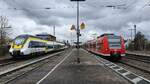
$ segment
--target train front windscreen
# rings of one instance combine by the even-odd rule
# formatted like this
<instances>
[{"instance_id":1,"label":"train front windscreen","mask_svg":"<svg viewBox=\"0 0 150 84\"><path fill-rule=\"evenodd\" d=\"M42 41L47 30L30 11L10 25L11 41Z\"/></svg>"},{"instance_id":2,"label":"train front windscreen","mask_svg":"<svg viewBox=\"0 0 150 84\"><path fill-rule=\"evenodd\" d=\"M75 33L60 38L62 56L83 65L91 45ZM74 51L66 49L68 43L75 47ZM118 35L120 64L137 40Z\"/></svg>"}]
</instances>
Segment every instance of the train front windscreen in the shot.
<instances>
[{"instance_id":1,"label":"train front windscreen","mask_svg":"<svg viewBox=\"0 0 150 84\"><path fill-rule=\"evenodd\" d=\"M110 36L109 38L108 36L109 47L111 48L120 49L121 47L121 37L119 36Z\"/></svg>"},{"instance_id":2,"label":"train front windscreen","mask_svg":"<svg viewBox=\"0 0 150 84\"><path fill-rule=\"evenodd\" d=\"M17 37L14 41L14 44L17 45L23 45L24 41L25 43L25 38L21 37Z\"/></svg>"}]
</instances>

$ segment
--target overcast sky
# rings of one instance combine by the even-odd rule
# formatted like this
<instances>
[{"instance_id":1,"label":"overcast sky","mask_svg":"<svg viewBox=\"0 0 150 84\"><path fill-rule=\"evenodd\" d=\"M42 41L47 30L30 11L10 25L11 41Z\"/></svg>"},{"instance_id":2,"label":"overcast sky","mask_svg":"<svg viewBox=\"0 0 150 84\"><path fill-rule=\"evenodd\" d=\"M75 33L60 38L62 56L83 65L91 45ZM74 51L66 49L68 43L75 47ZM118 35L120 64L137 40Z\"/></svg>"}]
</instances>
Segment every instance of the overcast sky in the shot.
<instances>
[{"instance_id":1,"label":"overcast sky","mask_svg":"<svg viewBox=\"0 0 150 84\"><path fill-rule=\"evenodd\" d=\"M12 38L16 37L17 35L24 34L32 34L32 35L45 32L45 33L49 33L53 34L53 27L55 24L56 30L56 35L59 40L64 40L62 39L69 40L74 40L76 39L76 35L75 31L70 31L70 28L72 24L76 24L76 3L74 2L70 2L70 0L0 0L0 14L1 16L5 16L9 19L9 23L12 27L11 34L10 34ZM80 5L80 23L83 22L86 24L86 28L83 30L81 30L82 37L81 38L82 42L83 41L94 38L92 34L96 33L98 35L105 33L114 33L118 35L122 35L123 37L128 38L130 37L130 33L129 29L132 28L135 23L137 26L137 31L140 31L145 34L148 39L150 36L150 11L149 0L86 0L85 2L81 2ZM118 6L115 8L108 8L107 6L111 5ZM49 9L44 9L46 8L51 8Z\"/></svg>"}]
</instances>

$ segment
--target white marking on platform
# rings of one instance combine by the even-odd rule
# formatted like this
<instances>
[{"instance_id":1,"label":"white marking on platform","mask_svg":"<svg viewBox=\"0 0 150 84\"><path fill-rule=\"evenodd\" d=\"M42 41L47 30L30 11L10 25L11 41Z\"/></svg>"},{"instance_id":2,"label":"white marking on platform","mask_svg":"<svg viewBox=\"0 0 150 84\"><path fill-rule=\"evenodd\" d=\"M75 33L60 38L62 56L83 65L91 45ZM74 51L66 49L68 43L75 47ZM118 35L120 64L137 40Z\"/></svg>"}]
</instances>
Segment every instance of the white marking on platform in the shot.
<instances>
[{"instance_id":1,"label":"white marking on platform","mask_svg":"<svg viewBox=\"0 0 150 84\"><path fill-rule=\"evenodd\" d=\"M117 65L113 65L115 66L108 66L113 69L113 67L117 67Z\"/></svg>"},{"instance_id":2,"label":"white marking on platform","mask_svg":"<svg viewBox=\"0 0 150 84\"><path fill-rule=\"evenodd\" d=\"M51 74L56 68L60 65L72 54L73 50L66 56L66 57L53 68L50 70L51 71L47 73L43 78L39 80L36 84L39 84Z\"/></svg>"},{"instance_id":3,"label":"white marking on platform","mask_svg":"<svg viewBox=\"0 0 150 84\"><path fill-rule=\"evenodd\" d=\"M99 59L95 54L95 58L101 62L109 68L113 70L117 73L122 76L126 79L130 81L130 82L134 84L138 84L141 80L143 80L148 83L145 84L150 84L150 80L147 79L137 75L119 66L118 65L104 59L99 57ZM134 74L134 75L138 77L134 79L132 79L130 78L125 75L129 75L127 74ZM123 70L128 71L124 73L120 73L119 70ZM115 67L117 66L120 68L118 69L113 69L113 67ZM112 65L114 66L109 66Z\"/></svg>"},{"instance_id":4,"label":"white marking on platform","mask_svg":"<svg viewBox=\"0 0 150 84\"><path fill-rule=\"evenodd\" d=\"M122 70L124 69L120 67L119 69L114 69L117 71Z\"/></svg>"},{"instance_id":5,"label":"white marking on platform","mask_svg":"<svg viewBox=\"0 0 150 84\"><path fill-rule=\"evenodd\" d=\"M110 63L108 64L104 64L109 66L114 64Z\"/></svg>"},{"instance_id":6,"label":"white marking on platform","mask_svg":"<svg viewBox=\"0 0 150 84\"><path fill-rule=\"evenodd\" d=\"M127 73L124 73L121 75L125 76L132 73L128 72L125 72Z\"/></svg>"},{"instance_id":7,"label":"white marking on platform","mask_svg":"<svg viewBox=\"0 0 150 84\"><path fill-rule=\"evenodd\" d=\"M137 77L138 78L134 78L132 81L135 83L136 83L142 80L141 78Z\"/></svg>"}]
</instances>

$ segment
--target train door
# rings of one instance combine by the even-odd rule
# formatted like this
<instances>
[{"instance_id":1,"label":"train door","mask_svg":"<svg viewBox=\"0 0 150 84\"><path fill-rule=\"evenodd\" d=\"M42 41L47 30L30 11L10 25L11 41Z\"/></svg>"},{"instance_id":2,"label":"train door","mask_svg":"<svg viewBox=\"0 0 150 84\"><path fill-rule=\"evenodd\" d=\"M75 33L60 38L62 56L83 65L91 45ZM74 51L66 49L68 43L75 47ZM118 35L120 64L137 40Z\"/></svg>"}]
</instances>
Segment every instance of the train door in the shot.
<instances>
[{"instance_id":1,"label":"train door","mask_svg":"<svg viewBox=\"0 0 150 84\"><path fill-rule=\"evenodd\" d=\"M98 43L99 43L97 38L96 40L96 52L98 52L99 48Z\"/></svg>"},{"instance_id":2,"label":"train door","mask_svg":"<svg viewBox=\"0 0 150 84\"><path fill-rule=\"evenodd\" d=\"M101 52L102 50L103 43L102 40L98 40L97 45L97 52Z\"/></svg>"}]
</instances>

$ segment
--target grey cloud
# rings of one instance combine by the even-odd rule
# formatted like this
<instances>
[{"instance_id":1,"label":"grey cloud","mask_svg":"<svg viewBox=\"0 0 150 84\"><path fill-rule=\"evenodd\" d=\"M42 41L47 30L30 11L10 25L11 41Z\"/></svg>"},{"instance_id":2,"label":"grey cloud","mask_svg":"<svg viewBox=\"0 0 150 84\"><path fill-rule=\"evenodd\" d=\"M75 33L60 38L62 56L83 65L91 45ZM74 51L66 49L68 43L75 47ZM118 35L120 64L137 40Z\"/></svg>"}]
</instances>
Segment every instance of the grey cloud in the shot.
<instances>
[{"instance_id":1,"label":"grey cloud","mask_svg":"<svg viewBox=\"0 0 150 84\"><path fill-rule=\"evenodd\" d=\"M120 34L125 31L126 33L131 26L130 27L129 23L140 25L142 22L145 25L149 24L148 23L144 23L145 21L149 22L150 20L150 11L149 13L150 8L147 6L142 9L140 9L145 3L146 5L146 0L86 0L86 2L81 2L80 5L80 22L85 22L87 28L83 31L87 33L87 34L91 31L96 31L102 33L110 31L115 32L119 32ZM67 31L72 24L76 24L76 3L74 2L70 2L70 0L22 0L7 0L3 1L9 6L7 7L20 9L22 10L13 10L15 11L19 11L20 15L13 16L17 13L12 13L12 9L11 11L9 10L5 12L10 14L12 18L18 17L22 18L21 14L22 15L26 16L23 18L28 18L29 21L32 20L38 25L33 28L30 26L32 29L22 29L23 31L21 32L26 32L33 31L40 32L40 28L41 29L45 26L51 26L56 25L60 30L61 31L57 31L57 35L61 38L66 38L64 39L70 38ZM120 5L120 9L106 8L107 5ZM52 9L47 10L43 8L49 7ZM147 27L143 27L143 31L145 31ZM42 32L46 31L47 30L43 30ZM25 23L21 23L19 24L23 24ZM66 25L65 27L64 29L64 25ZM126 30L123 28L127 28ZM148 33L146 33L147 35L148 37ZM83 37L85 37L84 35L83 33ZM129 32L128 35L126 36L129 36Z\"/></svg>"}]
</instances>

